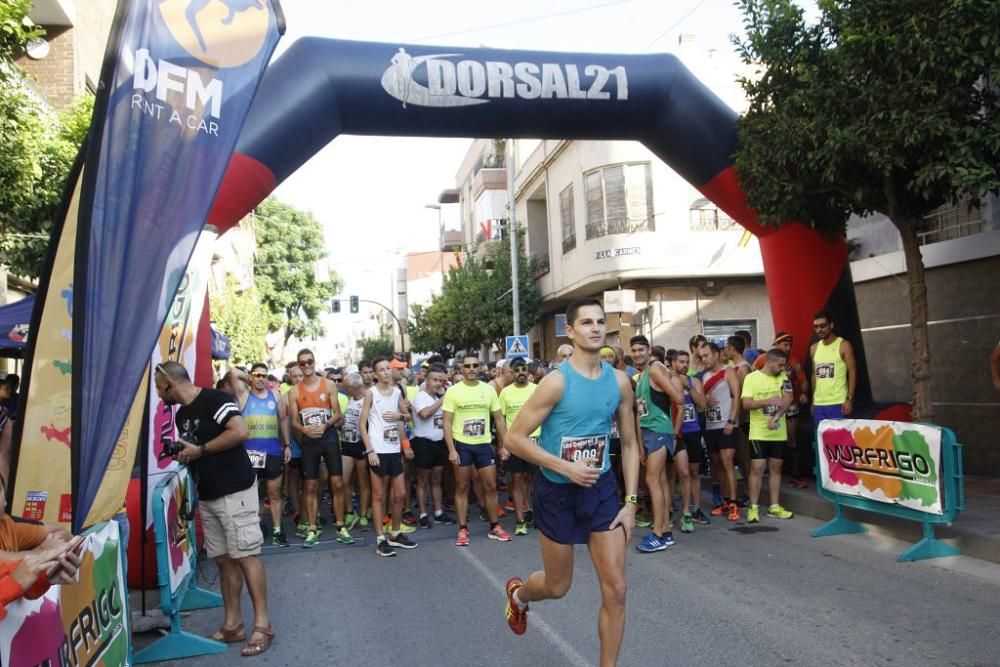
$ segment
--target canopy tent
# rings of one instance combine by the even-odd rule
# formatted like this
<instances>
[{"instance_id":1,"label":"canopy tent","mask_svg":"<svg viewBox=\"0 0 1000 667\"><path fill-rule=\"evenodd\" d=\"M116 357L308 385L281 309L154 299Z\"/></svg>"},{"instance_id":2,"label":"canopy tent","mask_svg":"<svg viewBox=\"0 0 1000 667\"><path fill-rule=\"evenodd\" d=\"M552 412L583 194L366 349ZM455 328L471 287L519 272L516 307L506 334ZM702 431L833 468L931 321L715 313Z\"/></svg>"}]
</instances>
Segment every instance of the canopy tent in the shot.
<instances>
[{"instance_id":1,"label":"canopy tent","mask_svg":"<svg viewBox=\"0 0 1000 667\"><path fill-rule=\"evenodd\" d=\"M0 357L21 357L26 346L35 298L33 294L21 300L10 304L0 306Z\"/></svg>"}]
</instances>

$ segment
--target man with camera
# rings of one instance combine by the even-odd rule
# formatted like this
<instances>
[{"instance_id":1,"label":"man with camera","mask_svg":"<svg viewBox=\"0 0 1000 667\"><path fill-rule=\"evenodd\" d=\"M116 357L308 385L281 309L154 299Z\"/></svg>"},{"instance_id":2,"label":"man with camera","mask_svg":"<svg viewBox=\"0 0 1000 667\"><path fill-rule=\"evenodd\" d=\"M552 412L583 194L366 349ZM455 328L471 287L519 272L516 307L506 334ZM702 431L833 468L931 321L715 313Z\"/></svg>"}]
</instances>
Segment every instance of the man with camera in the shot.
<instances>
[{"instance_id":1,"label":"man with camera","mask_svg":"<svg viewBox=\"0 0 1000 667\"><path fill-rule=\"evenodd\" d=\"M211 637L229 643L248 640L242 652L244 656L258 655L268 648L274 636L267 609L266 576L259 556L263 538L258 519L259 508L255 474L244 446L249 431L232 396L223 392L194 386L185 368L177 362L168 361L157 365L154 379L158 396L168 405L179 405L176 421L179 438L176 443L165 443L164 448L180 463L188 465L196 480L207 555L218 563L225 614L224 625ZM254 610L254 631L247 637L243 626L240 597L245 580Z\"/></svg>"}]
</instances>

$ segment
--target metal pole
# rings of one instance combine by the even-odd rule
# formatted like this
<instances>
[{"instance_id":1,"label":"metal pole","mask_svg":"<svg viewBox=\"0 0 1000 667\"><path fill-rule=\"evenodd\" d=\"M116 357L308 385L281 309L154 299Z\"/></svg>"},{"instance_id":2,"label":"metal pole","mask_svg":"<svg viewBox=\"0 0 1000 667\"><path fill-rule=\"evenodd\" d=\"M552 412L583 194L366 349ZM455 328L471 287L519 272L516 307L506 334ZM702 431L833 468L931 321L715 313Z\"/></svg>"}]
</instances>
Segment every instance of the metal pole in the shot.
<instances>
[{"instance_id":1,"label":"metal pole","mask_svg":"<svg viewBox=\"0 0 1000 667\"><path fill-rule=\"evenodd\" d=\"M392 310L386 306L376 301L358 298L359 303L367 303L378 306L386 311L395 321L399 330L401 338L401 350L405 355L405 331L402 323L400 320Z\"/></svg>"},{"instance_id":2,"label":"metal pole","mask_svg":"<svg viewBox=\"0 0 1000 667\"><path fill-rule=\"evenodd\" d=\"M514 138L505 140L509 149L507 153L508 224L511 258L512 305L513 335L520 335L519 272L518 234L515 208L514 184L515 170L514 165L515 161Z\"/></svg>"}]
</instances>

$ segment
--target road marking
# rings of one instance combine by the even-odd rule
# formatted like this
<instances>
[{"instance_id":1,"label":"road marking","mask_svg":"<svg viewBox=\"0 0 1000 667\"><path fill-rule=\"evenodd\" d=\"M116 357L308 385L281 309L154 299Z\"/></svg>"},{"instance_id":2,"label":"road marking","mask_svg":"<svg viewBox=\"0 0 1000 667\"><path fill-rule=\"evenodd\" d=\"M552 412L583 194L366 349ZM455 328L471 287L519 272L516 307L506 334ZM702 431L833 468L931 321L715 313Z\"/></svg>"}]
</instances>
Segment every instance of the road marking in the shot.
<instances>
[{"instance_id":1,"label":"road marking","mask_svg":"<svg viewBox=\"0 0 1000 667\"><path fill-rule=\"evenodd\" d=\"M547 637L572 665L586 665L593 664L581 655L547 623L539 616L537 611L532 611L530 623L532 627L536 627ZM500 581L492 571L467 548L457 549L499 592L504 593L505 589L504 583Z\"/></svg>"}]
</instances>

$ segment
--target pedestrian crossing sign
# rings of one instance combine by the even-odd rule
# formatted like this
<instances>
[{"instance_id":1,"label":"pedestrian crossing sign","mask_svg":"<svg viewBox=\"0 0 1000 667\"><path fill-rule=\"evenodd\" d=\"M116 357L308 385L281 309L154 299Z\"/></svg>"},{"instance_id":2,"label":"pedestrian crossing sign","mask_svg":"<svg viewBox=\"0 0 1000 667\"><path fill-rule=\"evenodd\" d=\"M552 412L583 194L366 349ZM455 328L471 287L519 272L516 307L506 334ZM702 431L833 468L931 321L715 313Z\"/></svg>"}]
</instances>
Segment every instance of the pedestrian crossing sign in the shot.
<instances>
[{"instance_id":1,"label":"pedestrian crossing sign","mask_svg":"<svg viewBox=\"0 0 1000 667\"><path fill-rule=\"evenodd\" d=\"M525 357L529 356L528 349L528 335L520 335L518 336L507 336L505 343L505 357L509 359L517 357Z\"/></svg>"}]
</instances>

